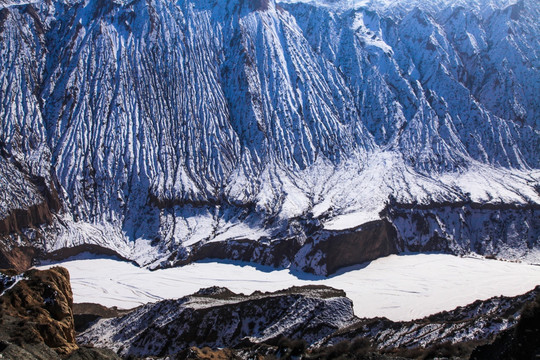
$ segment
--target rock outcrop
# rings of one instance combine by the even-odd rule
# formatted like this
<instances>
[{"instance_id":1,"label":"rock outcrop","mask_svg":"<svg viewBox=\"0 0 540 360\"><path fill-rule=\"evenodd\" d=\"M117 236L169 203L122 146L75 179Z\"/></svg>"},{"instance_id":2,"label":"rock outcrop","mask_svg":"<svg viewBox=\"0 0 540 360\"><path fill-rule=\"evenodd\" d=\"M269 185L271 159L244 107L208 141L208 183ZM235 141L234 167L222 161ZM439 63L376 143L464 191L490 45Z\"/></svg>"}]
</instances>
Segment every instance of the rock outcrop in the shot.
<instances>
[{"instance_id":1,"label":"rock outcrop","mask_svg":"<svg viewBox=\"0 0 540 360\"><path fill-rule=\"evenodd\" d=\"M330 275L342 268L367 262L386 256L397 253L400 248L396 231L392 224L385 220L379 220L366 223L357 228L345 231L321 231L315 239L308 238L305 245L299 252L302 256L296 255L295 260L295 267L299 268L303 271L311 273Z\"/></svg>"},{"instance_id":2,"label":"rock outcrop","mask_svg":"<svg viewBox=\"0 0 540 360\"><path fill-rule=\"evenodd\" d=\"M189 256L183 258L181 254L175 253L160 266L173 266L184 265L191 262L207 259L227 259L258 263L264 265L278 267L290 267L308 273L328 276L342 268L374 260L378 258L397 253L400 249L398 236L395 229L391 223L385 220L370 222L350 230L336 231L331 231L320 228L311 229L311 234L305 238L291 237L270 241L256 241L244 239L205 243L192 248Z\"/></svg>"},{"instance_id":3,"label":"rock outcrop","mask_svg":"<svg viewBox=\"0 0 540 360\"><path fill-rule=\"evenodd\" d=\"M30 270L19 275L15 270L4 270L0 274L0 357L4 359L47 360L121 360L115 353L107 349L98 349L90 347L79 347L75 340L75 334L73 310L73 300L68 271L64 268L57 267L46 270Z\"/></svg>"},{"instance_id":4,"label":"rock outcrop","mask_svg":"<svg viewBox=\"0 0 540 360\"><path fill-rule=\"evenodd\" d=\"M74 321L72 312L73 300L68 271L64 268L56 267L46 271L30 270L23 274L19 280L10 288L2 293L0 300L0 320L1 326L0 335L2 339L13 343L17 345L42 343L59 354L66 355L78 349L75 339Z\"/></svg>"}]
</instances>

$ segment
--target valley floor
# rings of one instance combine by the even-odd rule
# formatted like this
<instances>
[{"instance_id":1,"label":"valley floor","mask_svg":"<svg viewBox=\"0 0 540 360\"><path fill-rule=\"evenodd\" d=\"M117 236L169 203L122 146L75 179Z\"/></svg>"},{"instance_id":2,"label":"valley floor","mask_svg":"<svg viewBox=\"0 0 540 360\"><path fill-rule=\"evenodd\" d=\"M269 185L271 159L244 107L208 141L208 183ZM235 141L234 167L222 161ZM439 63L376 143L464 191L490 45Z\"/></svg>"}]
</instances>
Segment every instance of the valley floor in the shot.
<instances>
[{"instance_id":1,"label":"valley floor","mask_svg":"<svg viewBox=\"0 0 540 360\"><path fill-rule=\"evenodd\" d=\"M468 304L478 299L486 299L497 295L513 296L524 293L540 284L540 266L469 257L458 257L450 255L432 254L393 255L342 271L328 278L292 272L288 269L278 269L237 262L199 262L182 267L151 271L111 257L99 257L89 254L82 255L61 262L42 265L40 269L61 265L69 270L75 303L90 302L127 309L151 302L182 297L193 293L202 288L213 286L226 287L235 292L249 294L255 291L274 291L296 286L311 284L325 285L344 290L354 304L355 315L359 317L385 317L397 321L417 319L438 312L451 309Z\"/></svg>"}]
</instances>

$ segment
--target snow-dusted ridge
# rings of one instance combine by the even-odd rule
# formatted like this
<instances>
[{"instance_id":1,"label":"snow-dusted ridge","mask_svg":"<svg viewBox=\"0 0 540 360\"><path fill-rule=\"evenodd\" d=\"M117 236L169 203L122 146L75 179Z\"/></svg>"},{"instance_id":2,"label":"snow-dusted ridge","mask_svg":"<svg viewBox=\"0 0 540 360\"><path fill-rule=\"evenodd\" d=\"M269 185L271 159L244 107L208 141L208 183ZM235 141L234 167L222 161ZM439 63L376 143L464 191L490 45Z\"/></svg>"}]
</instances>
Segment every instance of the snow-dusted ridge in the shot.
<instances>
[{"instance_id":1,"label":"snow-dusted ridge","mask_svg":"<svg viewBox=\"0 0 540 360\"><path fill-rule=\"evenodd\" d=\"M364 8L373 10L394 12L399 11L403 12L412 10L413 8L417 7L433 11L440 11L441 9L463 7L481 13L487 13L498 9L502 9L518 2L518 0L431 0L429 1L415 0L326 0L281 0L277 3L304 3L320 7L327 7L335 11L346 11L352 9L359 9Z\"/></svg>"},{"instance_id":2,"label":"snow-dusted ridge","mask_svg":"<svg viewBox=\"0 0 540 360\"><path fill-rule=\"evenodd\" d=\"M144 265L155 267L177 265L201 254L205 245L223 241L248 241L257 245L230 245L230 257L324 273L329 270L316 246L371 221L390 222L397 234L386 239L394 245L378 256L402 250L440 250L456 253L472 252L539 262L540 111L537 96L540 92L538 2L527 0L515 3L465 2L450 8L445 1L421 6L411 1L390 9L383 2L341 7L268 1L182 0L115 1L84 0L25 3L3 2L0 17L0 64L0 179L4 195L0 207L3 235L9 235L8 246L31 244L49 252L86 244L98 245ZM13 211L51 202L43 187L60 198L64 208L52 216L35 216L51 225L21 229ZM273 241L293 241L298 252L284 255L272 251ZM412 205L428 206L417 211Z\"/></svg>"},{"instance_id":3,"label":"snow-dusted ridge","mask_svg":"<svg viewBox=\"0 0 540 360\"><path fill-rule=\"evenodd\" d=\"M505 331L513 328L527 316L524 304L531 304L540 291L539 287L522 295L511 297L495 297L413 321L395 322L382 317L366 319L357 318L352 315L350 302L342 291L322 286L303 286L272 293L255 293L248 296L234 293L225 288L214 287L202 289L193 295L177 300L167 300L137 308L119 318L98 320L78 336L78 341L111 348L124 355L153 356L172 355L191 346L240 348L239 357L247 357L245 349L251 345L263 343L274 344L281 336L303 339L311 349L332 345L361 338L369 340L372 347L379 349L429 348L437 344L450 343L458 346L473 339L478 342L484 342ZM204 303L204 309L194 306L194 302ZM268 354L268 347L259 353Z\"/></svg>"}]
</instances>

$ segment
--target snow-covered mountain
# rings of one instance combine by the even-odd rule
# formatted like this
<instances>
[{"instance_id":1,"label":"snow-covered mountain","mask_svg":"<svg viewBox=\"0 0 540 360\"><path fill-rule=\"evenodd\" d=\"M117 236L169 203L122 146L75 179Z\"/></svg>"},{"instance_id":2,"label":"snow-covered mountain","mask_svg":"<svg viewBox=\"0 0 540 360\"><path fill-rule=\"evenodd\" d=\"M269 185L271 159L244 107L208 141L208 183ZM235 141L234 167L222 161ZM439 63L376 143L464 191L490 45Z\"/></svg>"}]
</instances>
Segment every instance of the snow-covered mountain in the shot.
<instances>
[{"instance_id":1,"label":"snow-covered mountain","mask_svg":"<svg viewBox=\"0 0 540 360\"><path fill-rule=\"evenodd\" d=\"M158 0L112 1L108 0L10 1L0 2L0 170L3 249L30 245L49 253L68 248L83 249L89 244L109 249L142 265L169 266L204 257L238 258L321 273L401 250L441 250L457 253L473 251L505 258L540 260L540 69L540 4L533 0L506 3L461 1L457 6L440 1L425 6L411 1L394 6L384 2L275 2L271 0ZM376 248L330 264L325 256L342 241L350 249Z\"/></svg>"}]
</instances>

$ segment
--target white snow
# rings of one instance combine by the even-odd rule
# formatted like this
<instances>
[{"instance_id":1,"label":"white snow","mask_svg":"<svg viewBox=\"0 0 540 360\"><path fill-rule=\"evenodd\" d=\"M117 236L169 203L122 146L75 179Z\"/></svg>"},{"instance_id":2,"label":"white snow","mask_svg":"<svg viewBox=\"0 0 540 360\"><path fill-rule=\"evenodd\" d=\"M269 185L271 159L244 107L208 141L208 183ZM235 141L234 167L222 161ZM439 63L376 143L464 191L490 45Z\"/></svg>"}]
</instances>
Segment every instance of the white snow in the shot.
<instances>
[{"instance_id":1,"label":"white snow","mask_svg":"<svg viewBox=\"0 0 540 360\"><path fill-rule=\"evenodd\" d=\"M513 296L524 293L540 283L540 267L521 263L513 263L487 259L436 254L392 255L342 272L330 278L324 278L302 273L293 273L287 269L276 269L242 263L224 263L208 262L191 264L183 267L150 271L127 262L85 254L76 258L59 263L44 265L41 269L60 264L70 271L75 303L92 302L123 308L130 308L149 302L177 298L194 293L201 288L213 286L224 286L235 292L249 294L256 290L273 291L287 288L294 285L321 284L344 290L353 301L355 314L360 317L384 316L392 320L410 320L468 304L478 299L486 299L497 295Z\"/></svg>"},{"instance_id":2,"label":"white snow","mask_svg":"<svg viewBox=\"0 0 540 360\"><path fill-rule=\"evenodd\" d=\"M330 230L340 230L354 228L360 224L364 224L373 221L380 220L379 214L375 211L355 211L350 213L338 216L337 216L325 224L325 229Z\"/></svg>"},{"instance_id":3,"label":"white snow","mask_svg":"<svg viewBox=\"0 0 540 360\"><path fill-rule=\"evenodd\" d=\"M14 282L0 293L0 297L5 295L4 294L8 291L11 290L16 284L22 280L26 280L27 278L22 274L18 275L17 274L14 278ZM1 276L0 278L0 282L2 280ZM1 273L0 276L2 275Z\"/></svg>"}]
</instances>

